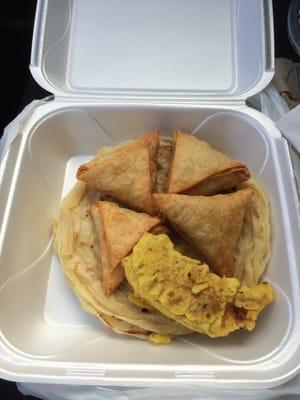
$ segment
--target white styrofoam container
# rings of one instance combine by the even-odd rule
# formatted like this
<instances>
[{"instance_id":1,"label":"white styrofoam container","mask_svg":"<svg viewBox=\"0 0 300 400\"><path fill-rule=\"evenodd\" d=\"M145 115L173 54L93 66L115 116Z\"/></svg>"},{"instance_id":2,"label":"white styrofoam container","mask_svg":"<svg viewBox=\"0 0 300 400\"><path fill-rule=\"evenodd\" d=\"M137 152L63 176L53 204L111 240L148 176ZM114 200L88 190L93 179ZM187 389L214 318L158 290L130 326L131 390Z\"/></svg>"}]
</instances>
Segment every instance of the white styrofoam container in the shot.
<instances>
[{"instance_id":1,"label":"white styrofoam container","mask_svg":"<svg viewBox=\"0 0 300 400\"><path fill-rule=\"evenodd\" d=\"M140 385L194 384L219 388L263 388L283 383L299 372L300 359L299 274L299 217L294 180L287 145L270 119L245 105L245 99L263 88L273 76L273 42L271 0L166 0L150 2L146 0L88 0L39 0L37 7L31 65L32 74L39 83L54 94L56 98L38 104L25 116L2 162L0 172L0 217L2 222L0 233L0 374L2 378L19 381L87 384ZM275 287L276 295L274 303L265 310L253 333L237 332L226 338L212 339L199 335L178 338L171 346L154 346L147 342L116 334L82 311L77 300L65 282L51 244L51 223L62 197L74 183L75 172L79 164L95 154L99 146L116 143L157 127L166 135L176 128L196 134L218 149L247 164L253 175L264 187L270 200L272 219L272 255L265 276Z\"/></svg>"}]
</instances>

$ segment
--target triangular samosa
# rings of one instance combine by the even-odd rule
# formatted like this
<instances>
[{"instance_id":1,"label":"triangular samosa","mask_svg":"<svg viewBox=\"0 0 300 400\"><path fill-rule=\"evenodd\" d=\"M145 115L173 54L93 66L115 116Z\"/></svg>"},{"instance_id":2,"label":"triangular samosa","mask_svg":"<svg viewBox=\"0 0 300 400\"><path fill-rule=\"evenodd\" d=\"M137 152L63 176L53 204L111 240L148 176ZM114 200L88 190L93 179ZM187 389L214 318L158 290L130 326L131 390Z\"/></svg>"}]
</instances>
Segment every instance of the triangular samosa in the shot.
<instances>
[{"instance_id":1,"label":"triangular samosa","mask_svg":"<svg viewBox=\"0 0 300 400\"><path fill-rule=\"evenodd\" d=\"M165 215L174 228L198 253L220 276L231 276L233 271L236 249L240 237L243 224L246 206L253 192L247 188L230 194L210 196L192 196L176 194L155 194L154 197L156 203L161 212Z\"/></svg>"},{"instance_id":2,"label":"triangular samosa","mask_svg":"<svg viewBox=\"0 0 300 400\"><path fill-rule=\"evenodd\" d=\"M77 178L96 187L104 193L137 210L146 212L152 215L155 213L153 205L152 194L153 187L156 181L156 157L159 145L159 135L158 131L153 131L136 140L102 154L97 158L86 164L80 166L77 172Z\"/></svg>"},{"instance_id":3,"label":"triangular samosa","mask_svg":"<svg viewBox=\"0 0 300 400\"><path fill-rule=\"evenodd\" d=\"M173 135L173 150L171 163L169 173L167 193L181 193L199 195L210 195L222 192L236 186L240 183L250 178L250 173L246 166L237 161L232 160L224 154L212 148L208 143L193 136L177 130Z\"/></svg>"},{"instance_id":4,"label":"triangular samosa","mask_svg":"<svg viewBox=\"0 0 300 400\"><path fill-rule=\"evenodd\" d=\"M144 233L147 232L161 223L159 219L148 215L123 208L112 202L106 201L98 201L91 206L90 209L99 239L100 247L100 255L102 271L102 281L106 294L110 295L122 281L124 277L123 269L119 265L121 261L130 251Z\"/></svg>"}]
</instances>

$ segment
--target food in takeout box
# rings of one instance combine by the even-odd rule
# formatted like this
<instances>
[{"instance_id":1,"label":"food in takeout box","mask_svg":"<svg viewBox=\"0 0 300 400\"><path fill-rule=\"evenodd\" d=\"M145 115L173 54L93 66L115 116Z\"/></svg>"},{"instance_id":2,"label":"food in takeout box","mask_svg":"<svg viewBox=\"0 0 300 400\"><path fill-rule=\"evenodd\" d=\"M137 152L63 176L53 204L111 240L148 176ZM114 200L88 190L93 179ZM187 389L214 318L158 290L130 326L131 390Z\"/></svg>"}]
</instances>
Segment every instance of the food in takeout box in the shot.
<instances>
[{"instance_id":1,"label":"food in takeout box","mask_svg":"<svg viewBox=\"0 0 300 400\"><path fill-rule=\"evenodd\" d=\"M159 209L168 219L176 231L189 242L220 276L231 276L235 257L235 251L238 244L242 229L246 208L252 195L251 189L243 189L233 193L210 196L191 196L172 194L155 194L153 195Z\"/></svg>"},{"instance_id":2,"label":"food in takeout box","mask_svg":"<svg viewBox=\"0 0 300 400\"><path fill-rule=\"evenodd\" d=\"M78 171L77 178L94 186L103 192L126 204L134 209L147 212L150 214L154 214L152 195L153 187L156 181L156 157L159 144L159 139L158 132L156 131L145 135L140 139L129 143L121 147L118 147L109 152L103 152L94 160L87 164L81 166Z\"/></svg>"},{"instance_id":3,"label":"food in takeout box","mask_svg":"<svg viewBox=\"0 0 300 400\"><path fill-rule=\"evenodd\" d=\"M235 187L240 183L249 179L250 175L247 167L239 162L232 160L224 154L212 148L208 143L193 136L184 133L180 131L176 131L173 135L173 156L171 162L167 192L172 193L181 193L211 195Z\"/></svg>"},{"instance_id":4,"label":"food in takeout box","mask_svg":"<svg viewBox=\"0 0 300 400\"><path fill-rule=\"evenodd\" d=\"M61 203L59 214L54 224L55 248L59 255L62 267L70 285L78 297L83 308L96 316L115 331L149 339L155 343L168 343L173 337L197 332L213 337L224 336L237 329L253 330L259 313L273 300L273 288L267 283L259 283L270 256L270 227L268 201L261 187L253 180L247 167L214 149L206 142L180 131L175 131L172 141L155 130L139 138L100 150L93 160L79 167L77 174L79 181Z\"/></svg>"},{"instance_id":5,"label":"food in takeout box","mask_svg":"<svg viewBox=\"0 0 300 400\"><path fill-rule=\"evenodd\" d=\"M122 260L130 251L143 234L161 223L157 217L152 217L144 213L139 213L125 208L119 207L116 203L105 201L99 201L91 205L90 211L93 217L95 228L99 238L100 260L102 272L102 282L106 294L112 293L119 285L123 280L124 276L124 272L120 264Z\"/></svg>"},{"instance_id":6,"label":"food in takeout box","mask_svg":"<svg viewBox=\"0 0 300 400\"><path fill-rule=\"evenodd\" d=\"M123 259L122 263L128 280L135 292L147 301L153 307L169 318L174 320L192 330L213 337L225 336L235 330L243 328L250 331L254 328L257 317L263 308L273 300L273 288L267 283L262 283L251 288L242 284L235 278L222 277L209 272L208 265L194 259L184 256L174 249L174 246L166 234L157 235L145 234L134 248L132 254Z\"/></svg>"}]
</instances>

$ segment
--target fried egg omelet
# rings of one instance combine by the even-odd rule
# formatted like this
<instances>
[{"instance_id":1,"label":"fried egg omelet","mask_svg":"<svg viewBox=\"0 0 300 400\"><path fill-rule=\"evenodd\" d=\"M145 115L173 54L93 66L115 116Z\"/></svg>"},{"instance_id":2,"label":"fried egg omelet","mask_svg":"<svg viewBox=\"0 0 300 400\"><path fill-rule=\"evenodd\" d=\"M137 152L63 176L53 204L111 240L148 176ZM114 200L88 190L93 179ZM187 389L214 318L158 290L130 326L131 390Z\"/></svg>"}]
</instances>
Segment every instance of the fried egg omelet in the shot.
<instances>
[{"instance_id":1,"label":"fried egg omelet","mask_svg":"<svg viewBox=\"0 0 300 400\"><path fill-rule=\"evenodd\" d=\"M174 245L166 234L154 235L146 232L135 246L132 253L123 259L122 264L128 281L135 293L164 315L194 331L213 337L226 336L237 329L253 330L258 316L265 306L273 301L273 287L267 283L263 283L250 288L240 283L238 279L234 278L221 277L210 272L208 266L200 261L185 256L174 249Z\"/></svg>"}]
</instances>

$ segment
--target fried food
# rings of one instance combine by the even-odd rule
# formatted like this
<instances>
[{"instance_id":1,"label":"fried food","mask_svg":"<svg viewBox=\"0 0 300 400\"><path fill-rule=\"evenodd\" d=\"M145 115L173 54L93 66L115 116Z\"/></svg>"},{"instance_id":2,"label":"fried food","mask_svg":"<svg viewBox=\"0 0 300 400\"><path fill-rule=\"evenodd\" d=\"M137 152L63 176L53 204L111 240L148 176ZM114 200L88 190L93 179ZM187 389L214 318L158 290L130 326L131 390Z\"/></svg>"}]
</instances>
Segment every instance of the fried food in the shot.
<instances>
[{"instance_id":1,"label":"fried food","mask_svg":"<svg viewBox=\"0 0 300 400\"><path fill-rule=\"evenodd\" d=\"M143 234L160 224L161 222L158 218L149 216L148 214L140 213L124 208L120 207L115 203L107 201L97 201L91 205L90 209L98 236L99 240L100 254L100 258L102 269L102 281L105 293L109 296L120 284L124 278L124 272L120 264L121 260L128 254L139 239Z\"/></svg>"},{"instance_id":2,"label":"fried food","mask_svg":"<svg viewBox=\"0 0 300 400\"><path fill-rule=\"evenodd\" d=\"M210 195L222 192L236 186L240 183L250 178L249 168L237 161L232 160L224 154L212 148L208 143L178 130L173 133L173 153L170 168L167 193L183 193L195 195Z\"/></svg>"},{"instance_id":3,"label":"fried food","mask_svg":"<svg viewBox=\"0 0 300 400\"><path fill-rule=\"evenodd\" d=\"M97 158L87 163L80 166L77 172L77 179L85 182L97 188L102 192L111 196L115 199L131 207L135 210L147 212L151 215L155 215L152 199L152 194L153 188L156 182L156 158L159 145L159 134L157 130L145 135L141 138L128 143L122 147L118 146L110 151L100 153Z\"/></svg>"},{"instance_id":4,"label":"fried food","mask_svg":"<svg viewBox=\"0 0 300 400\"><path fill-rule=\"evenodd\" d=\"M94 315L116 332L129 334L159 344L167 344L176 336L196 331L213 337L224 336L237 329L253 330L258 315L273 298L273 288L267 284L256 285L261 278L270 255L270 228L268 200L258 183L251 179L247 167L212 148L209 144L193 136L177 131L171 137L160 137L157 129L136 139L100 149L93 160L79 168L77 174L79 181L62 202L58 217L54 223L54 244L69 284L77 296L84 310ZM208 264L219 276L209 272Z\"/></svg>"},{"instance_id":5,"label":"fried food","mask_svg":"<svg viewBox=\"0 0 300 400\"><path fill-rule=\"evenodd\" d=\"M173 244L165 233L157 236L146 232L135 246L132 253L122 260L122 264L125 270L126 278L136 293L167 317L185 326L194 331L213 337L225 336L238 329L244 329L250 331L254 329L258 315L267 305L273 301L273 288L267 283L250 288L242 284L235 278L220 277L210 272L207 265L183 255L176 251Z\"/></svg>"},{"instance_id":6,"label":"fried food","mask_svg":"<svg viewBox=\"0 0 300 400\"><path fill-rule=\"evenodd\" d=\"M246 208L253 191L249 189L245 189L236 192L224 195L206 196L192 196L177 194L154 194L155 201L159 209L168 219L175 229L199 254L209 265L217 273L221 276L232 276L235 259L235 255L237 247L241 234Z\"/></svg>"}]
</instances>

